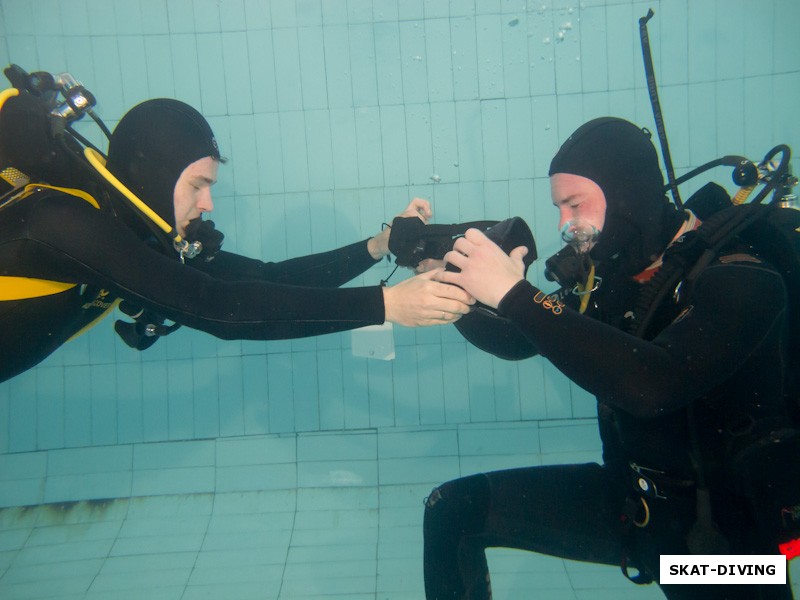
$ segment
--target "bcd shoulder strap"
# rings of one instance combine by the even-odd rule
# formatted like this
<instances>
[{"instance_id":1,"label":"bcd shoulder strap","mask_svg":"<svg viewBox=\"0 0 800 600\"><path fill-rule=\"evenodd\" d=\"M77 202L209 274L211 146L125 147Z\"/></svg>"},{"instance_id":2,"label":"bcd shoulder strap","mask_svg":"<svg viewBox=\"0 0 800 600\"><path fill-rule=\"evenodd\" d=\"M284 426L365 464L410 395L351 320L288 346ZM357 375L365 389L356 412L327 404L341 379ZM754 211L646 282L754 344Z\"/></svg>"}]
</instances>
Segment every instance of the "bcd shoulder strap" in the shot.
<instances>
[{"instance_id":1,"label":"bcd shoulder strap","mask_svg":"<svg viewBox=\"0 0 800 600\"><path fill-rule=\"evenodd\" d=\"M630 321L629 332L644 339L652 339L665 323L656 321L659 312L663 309L670 298L676 300L679 295L684 298L696 279L711 262L718 257L725 247L737 238L753 247L757 253L775 267L784 278L791 298L800 299L800 221L800 211L771 204L745 204L725 208L707 218L699 228L683 235L674 242L665 253L662 267L642 289L633 317Z\"/></svg>"}]
</instances>

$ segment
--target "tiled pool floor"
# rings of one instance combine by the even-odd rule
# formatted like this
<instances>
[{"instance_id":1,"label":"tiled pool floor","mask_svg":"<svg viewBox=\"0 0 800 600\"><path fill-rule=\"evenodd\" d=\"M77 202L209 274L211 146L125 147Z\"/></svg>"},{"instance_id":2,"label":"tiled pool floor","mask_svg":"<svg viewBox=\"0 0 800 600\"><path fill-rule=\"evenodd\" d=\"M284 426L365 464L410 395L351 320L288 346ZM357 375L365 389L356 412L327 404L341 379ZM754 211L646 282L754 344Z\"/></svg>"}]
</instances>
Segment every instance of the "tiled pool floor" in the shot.
<instances>
[{"instance_id":1,"label":"tiled pool floor","mask_svg":"<svg viewBox=\"0 0 800 600\"><path fill-rule=\"evenodd\" d=\"M102 475L85 479L88 487L81 488L81 475L67 476L99 448L51 452L41 481L10 480L14 465L7 456L3 464L5 499L15 485L32 491L38 484L43 502L0 509L0 597L4 600L144 599L148 600L247 599L286 600L423 600L422 555L423 500L437 482L476 471L531 464L583 461L596 459L596 424L587 423L537 423L414 430L290 435L294 452L276 453L275 438L239 440L249 449L270 447L270 458L230 451L231 439L135 447L129 473L132 493L119 499L102 500ZM619 600L663 597L655 586L639 587L627 582L617 568L571 562L535 554L505 550L489 551L495 600L546 598L550 600ZM94 489L94 498L64 502L66 490ZM207 489L193 490L192 473L211 482ZM212 465L197 466L204 451ZM156 456L161 456L159 469L151 471ZM453 438L455 445L431 443ZM29 467L31 457L17 457ZM519 444L535 446L528 453Z\"/></svg>"}]
</instances>

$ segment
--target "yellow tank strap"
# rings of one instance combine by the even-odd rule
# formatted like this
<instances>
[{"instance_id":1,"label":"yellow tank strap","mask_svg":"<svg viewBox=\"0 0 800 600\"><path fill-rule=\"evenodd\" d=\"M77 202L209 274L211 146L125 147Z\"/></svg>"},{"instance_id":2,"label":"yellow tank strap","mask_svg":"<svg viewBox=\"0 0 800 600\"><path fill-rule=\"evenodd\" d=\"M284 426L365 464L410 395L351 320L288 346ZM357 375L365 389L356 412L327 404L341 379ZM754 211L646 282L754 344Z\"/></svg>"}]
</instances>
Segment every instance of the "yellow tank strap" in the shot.
<instances>
[{"instance_id":1,"label":"yellow tank strap","mask_svg":"<svg viewBox=\"0 0 800 600\"><path fill-rule=\"evenodd\" d=\"M0 301L22 300L61 293L76 286L76 284L34 278L11 276L0 276ZM95 208L99 208L98 202L89 194L82 190L39 184L30 184L25 186L18 199L22 199L43 188L55 190L81 199L89 203Z\"/></svg>"},{"instance_id":2,"label":"yellow tank strap","mask_svg":"<svg viewBox=\"0 0 800 600\"><path fill-rule=\"evenodd\" d=\"M19 90L15 88L9 88L0 92L0 110L7 99L19 95Z\"/></svg>"},{"instance_id":3,"label":"yellow tank strap","mask_svg":"<svg viewBox=\"0 0 800 600\"><path fill-rule=\"evenodd\" d=\"M19 198L20 199L24 198L34 193L40 189L49 189L58 191L84 200L90 204L95 208L99 209L100 207L95 198L85 191L75 188L70 188L54 186L40 183L34 183L26 185Z\"/></svg>"}]
</instances>

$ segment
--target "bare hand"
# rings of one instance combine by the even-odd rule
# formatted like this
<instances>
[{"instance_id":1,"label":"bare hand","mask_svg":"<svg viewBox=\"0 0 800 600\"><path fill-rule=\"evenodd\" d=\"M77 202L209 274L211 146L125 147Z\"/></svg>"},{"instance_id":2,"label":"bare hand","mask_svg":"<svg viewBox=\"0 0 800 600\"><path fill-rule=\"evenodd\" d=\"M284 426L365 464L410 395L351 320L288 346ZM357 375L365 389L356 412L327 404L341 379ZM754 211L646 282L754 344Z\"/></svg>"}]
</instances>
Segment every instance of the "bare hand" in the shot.
<instances>
[{"instance_id":1,"label":"bare hand","mask_svg":"<svg viewBox=\"0 0 800 600\"><path fill-rule=\"evenodd\" d=\"M430 202L426 199L414 197L404 211L397 216L402 217L407 217L418 216L426 225L432 216L432 210Z\"/></svg>"},{"instance_id":2,"label":"bare hand","mask_svg":"<svg viewBox=\"0 0 800 600\"><path fill-rule=\"evenodd\" d=\"M415 216L419 218L426 224L432 216L432 209L429 201L421 198L413 198L407 207L397 216L402 217L411 217ZM374 259L378 260L389 254L389 249L388 245L391 229L387 227L368 241L368 250Z\"/></svg>"},{"instance_id":3,"label":"bare hand","mask_svg":"<svg viewBox=\"0 0 800 600\"><path fill-rule=\"evenodd\" d=\"M456 321L464 314L468 313L475 299L462 289L432 280L441 271L437 271L422 274L403 281L394 286L384 288L385 320L400 325L412 327L448 324Z\"/></svg>"},{"instance_id":4,"label":"bare hand","mask_svg":"<svg viewBox=\"0 0 800 600\"><path fill-rule=\"evenodd\" d=\"M437 271L435 279L441 282L453 284L462 288L483 304L495 308L510 289L524 278L524 264L522 260L529 250L522 246L515 248L509 256L482 232L476 229L469 229L464 236L456 240L453 250L445 254L445 261L461 269L460 273L445 271Z\"/></svg>"}]
</instances>

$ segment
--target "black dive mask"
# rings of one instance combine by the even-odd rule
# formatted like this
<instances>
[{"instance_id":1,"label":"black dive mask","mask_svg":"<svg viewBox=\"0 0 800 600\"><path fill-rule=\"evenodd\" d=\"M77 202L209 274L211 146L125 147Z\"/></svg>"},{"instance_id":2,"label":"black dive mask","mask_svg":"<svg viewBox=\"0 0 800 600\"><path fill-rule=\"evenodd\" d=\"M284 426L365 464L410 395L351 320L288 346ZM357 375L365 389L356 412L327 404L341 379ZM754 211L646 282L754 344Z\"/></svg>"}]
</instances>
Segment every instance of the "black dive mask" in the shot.
<instances>
[{"instance_id":1,"label":"black dive mask","mask_svg":"<svg viewBox=\"0 0 800 600\"><path fill-rule=\"evenodd\" d=\"M451 250L456 239L464 234L468 228L476 228L485 231L491 227L497 225L498 221L477 221L458 224L444 225L426 225L419 217L397 217L392 221L389 243L389 249L396 258L397 266L415 268L424 259L443 259L444 255Z\"/></svg>"},{"instance_id":2,"label":"black dive mask","mask_svg":"<svg viewBox=\"0 0 800 600\"><path fill-rule=\"evenodd\" d=\"M496 310L477 302L472 310L455 322L455 326L465 339L478 348L506 360L519 360L531 357L538 353L537 349L525 335L509 320L499 315ZM537 257L537 251L533 234L524 220L518 217L513 217L497 224L486 230L484 234L507 253L519 246L528 247L528 253L523 259L526 275L529 266ZM448 264L446 270L459 271L458 267Z\"/></svg>"}]
</instances>

